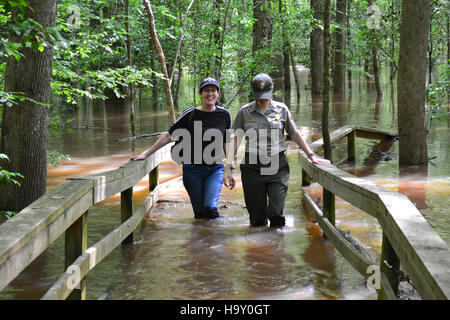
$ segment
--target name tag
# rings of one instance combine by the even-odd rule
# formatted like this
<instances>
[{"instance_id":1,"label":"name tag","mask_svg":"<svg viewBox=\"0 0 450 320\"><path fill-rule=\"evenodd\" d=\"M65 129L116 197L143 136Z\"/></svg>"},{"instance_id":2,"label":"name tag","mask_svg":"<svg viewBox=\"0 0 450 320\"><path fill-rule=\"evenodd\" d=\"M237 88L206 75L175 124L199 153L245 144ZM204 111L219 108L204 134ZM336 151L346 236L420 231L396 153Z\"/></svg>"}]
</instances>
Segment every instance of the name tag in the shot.
<instances>
[{"instance_id":1,"label":"name tag","mask_svg":"<svg viewBox=\"0 0 450 320\"><path fill-rule=\"evenodd\" d=\"M254 120L247 120L244 122L249 123L253 123L256 121Z\"/></svg>"}]
</instances>

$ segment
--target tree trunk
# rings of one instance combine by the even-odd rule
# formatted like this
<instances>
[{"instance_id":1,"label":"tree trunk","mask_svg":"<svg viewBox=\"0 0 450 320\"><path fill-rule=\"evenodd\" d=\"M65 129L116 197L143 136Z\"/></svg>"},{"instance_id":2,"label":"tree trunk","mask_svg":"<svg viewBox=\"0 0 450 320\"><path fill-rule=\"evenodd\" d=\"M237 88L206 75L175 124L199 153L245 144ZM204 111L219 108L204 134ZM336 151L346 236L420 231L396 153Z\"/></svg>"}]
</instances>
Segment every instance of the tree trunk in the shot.
<instances>
[{"instance_id":1,"label":"tree trunk","mask_svg":"<svg viewBox=\"0 0 450 320\"><path fill-rule=\"evenodd\" d=\"M322 133L324 145L324 157L332 162L332 153L330 136L329 131L329 104L330 76L330 37L331 39L330 30L330 5L331 0L325 0L323 14L324 20L323 43L323 98L322 121Z\"/></svg>"},{"instance_id":2,"label":"tree trunk","mask_svg":"<svg viewBox=\"0 0 450 320\"><path fill-rule=\"evenodd\" d=\"M399 160L400 164L416 165L424 165L428 163L427 144L427 139L425 104L426 74L426 69L428 37L430 18L430 3L427 1L420 1L402 0L402 17L400 29L400 45L398 79L398 118L399 140Z\"/></svg>"},{"instance_id":3,"label":"tree trunk","mask_svg":"<svg viewBox=\"0 0 450 320\"><path fill-rule=\"evenodd\" d=\"M212 49L211 51L213 55L212 59L210 60L213 65L210 68L212 76L217 79L220 79L220 71L218 68L220 64L220 54L221 48L220 50L221 40L221 18L220 13L222 12L223 2L225 0L213 0L213 10L212 33L212 43L211 45Z\"/></svg>"},{"instance_id":4,"label":"tree trunk","mask_svg":"<svg viewBox=\"0 0 450 320\"><path fill-rule=\"evenodd\" d=\"M318 25L322 19L323 5L323 0L311 0L310 5L313 13L313 17L316 25L314 26L310 36L310 46L311 68L312 94L321 94L323 89L323 83L322 85L323 75L323 32Z\"/></svg>"},{"instance_id":5,"label":"tree trunk","mask_svg":"<svg viewBox=\"0 0 450 320\"><path fill-rule=\"evenodd\" d=\"M296 64L291 50L289 50L289 56L290 56L293 73L296 85L297 106L298 108L300 104L301 92L300 81L296 68Z\"/></svg>"},{"instance_id":6,"label":"tree trunk","mask_svg":"<svg viewBox=\"0 0 450 320\"><path fill-rule=\"evenodd\" d=\"M269 9L270 5L270 1L266 0L253 0L253 16L255 20L253 27L253 34L252 55L254 59L254 66L252 72L252 77L256 74L264 71L271 74L272 60L269 54L265 50L271 47L272 33L272 24Z\"/></svg>"},{"instance_id":7,"label":"tree trunk","mask_svg":"<svg viewBox=\"0 0 450 320\"><path fill-rule=\"evenodd\" d=\"M285 15L285 3L283 3L283 0L279 0L279 12L281 17L282 33L282 42L283 64L283 80L284 102L290 109L291 101L291 91L290 70L290 62L289 51L290 45L286 30L289 27L287 27L284 15Z\"/></svg>"},{"instance_id":8,"label":"tree trunk","mask_svg":"<svg viewBox=\"0 0 450 320\"><path fill-rule=\"evenodd\" d=\"M173 100L170 87L170 81L166 65L165 56L157 35L155 26L154 17L150 1L148 0L144 0L145 5L150 26L150 31L154 46L158 54L159 59L162 72L164 76L163 83L164 81L164 86L168 111L169 115L169 121L174 122L176 120L173 103Z\"/></svg>"},{"instance_id":9,"label":"tree trunk","mask_svg":"<svg viewBox=\"0 0 450 320\"><path fill-rule=\"evenodd\" d=\"M333 84L334 92L342 94L345 93L345 72L346 68L345 53L345 42L346 38L345 34L346 14L346 0L336 0L336 24L340 26L336 29L335 36L334 68L333 79Z\"/></svg>"},{"instance_id":10,"label":"tree trunk","mask_svg":"<svg viewBox=\"0 0 450 320\"><path fill-rule=\"evenodd\" d=\"M47 171L47 148L48 112L47 108L33 102L26 100L19 102L13 106L4 108L0 146L0 152L8 155L11 161L0 163L2 168L12 172L17 172L25 176L20 187L10 184L0 192L0 209L4 210L19 211L46 193ZM5 92L23 92L26 97L46 104L50 103L51 93L51 82L53 55L53 48L49 46L41 52L28 48L21 50L23 57L18 61L12 57L8 58L5 76ZM31 18L45 27L54 27L56 23L57 0L31 0L27 2L33 10L27 9L25 13L25 19Z\"/></svg>"},{"instance_id":11,"label":"tree trunk","mask_svg":"<svg viewBox=\"0 0 450 320\"><path fill-rule=\"evenodd\" d=\"M346 24L346 29L347 27L346 34L346 42L349 43L350 41L350 34L351 36L350 29L350 18L351 14L350 10L351 8L351 4L352 0L347 0L347 5ZM352 73L351 68L348 68L347 71L347 79L349 91L351 94L352 90ZM351 64L353 61L348 62Z\"/></svg>"},{"instance_id":12,"label":"tree trunk","mask_svg":"<svg viewBox=\"0 0 450 320\"><path fill-rule=\"evenodd\" d=\"M370 43L372 59L373 69L373 73L375 81L375 85L378 98L379 96L380 98L383 94L381 85L379 68L378 57L378 42L377 33L375 32L380 32L378 28L373 28L369 31ZM374 0L368 0L369 6L373 5ZM376 14L376 12L372 10L372 14ZM370 15L369 18L370 20Z\"/></svg>"},{"instance_id":13,"label":"tree trunk","mask_svg":"<svg viewBox=\"0 0 450 320\"><path fill-rule=\"evenodd\" d=\"M225 43L225 35L228 16L231 3L231 0L228 0L228 1L225 13L223 18L223 22L221 35L220 42L220 58L218 64L219 62L217 69L218 69L218 73L217 80L220 81L222 77L223 54L223 51ZM219 98L221 103L224 104L225 102L225 92L221 92L221 94Z\"/></svg>"},{"instance_id":14,"label":"tree trunk","mask_svg":"<svg viewBox=\"0 0 450 320\"><path fill-rule=\"evenodd\" d=\"M129 19L129 0L125 0L125 11L126 41L127 60L127 64L130 68L132 66L131 47L131 39ZM134 87L133 83L128 83L128 102L130 110L130 126L131 136L136 136L135 121L135 115L134 92ZM134 151L134 145L133 148Z\"/></svg>"}]
</instances>

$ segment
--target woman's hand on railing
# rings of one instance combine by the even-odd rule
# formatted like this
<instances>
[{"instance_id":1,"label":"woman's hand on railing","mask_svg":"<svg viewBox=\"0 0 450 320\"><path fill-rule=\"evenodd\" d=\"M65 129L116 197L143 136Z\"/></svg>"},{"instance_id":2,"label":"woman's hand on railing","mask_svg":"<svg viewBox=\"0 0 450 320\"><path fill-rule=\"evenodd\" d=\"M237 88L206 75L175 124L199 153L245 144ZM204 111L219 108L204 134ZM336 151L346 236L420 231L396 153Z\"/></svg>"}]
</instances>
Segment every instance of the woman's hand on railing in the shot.
<instances>
[{"instance_id":1,"label":"woman's hand on railing","mask_svg":"<svg viewBox=\"0 0 450 320\"><path fill-rule=\"evenodd\" d=\"M136 161L141 160L145 160L146 158L146 156L141 154L142 155L138 155L131 158L131 160Z\"/></svg>"}]
</instances>

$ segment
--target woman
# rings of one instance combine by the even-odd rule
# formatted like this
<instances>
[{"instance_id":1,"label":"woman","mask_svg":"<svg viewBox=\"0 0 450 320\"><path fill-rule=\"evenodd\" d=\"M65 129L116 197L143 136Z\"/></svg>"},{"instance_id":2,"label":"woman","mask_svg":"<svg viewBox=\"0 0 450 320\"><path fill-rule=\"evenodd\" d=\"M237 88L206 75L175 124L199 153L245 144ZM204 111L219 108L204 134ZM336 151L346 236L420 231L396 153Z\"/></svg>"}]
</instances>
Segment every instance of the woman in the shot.
<instances>
[{"instance_id":1,"label":"woman","mask_svg":"<svg viewBox=\"0 0 450 320\"><path fill-rule=\"evenodd\" d=\"M140 155L131 158L131 160L143 160L170 142L173 138L181 138L172 149L172 156L175 161L183 164L183 183L189 195L192 205L195 218L214 219L220 217L218 210L218 202L223 182L224 167L223 160L223 153L226 149L226 132L231 128L231 115L227 109L219 106L217 102L220 95L220 88L218 82L213 78L204 78L199 85L199 91L203 105L186 109L165 133L148 149Z\"/></svg>"}]
</instances>

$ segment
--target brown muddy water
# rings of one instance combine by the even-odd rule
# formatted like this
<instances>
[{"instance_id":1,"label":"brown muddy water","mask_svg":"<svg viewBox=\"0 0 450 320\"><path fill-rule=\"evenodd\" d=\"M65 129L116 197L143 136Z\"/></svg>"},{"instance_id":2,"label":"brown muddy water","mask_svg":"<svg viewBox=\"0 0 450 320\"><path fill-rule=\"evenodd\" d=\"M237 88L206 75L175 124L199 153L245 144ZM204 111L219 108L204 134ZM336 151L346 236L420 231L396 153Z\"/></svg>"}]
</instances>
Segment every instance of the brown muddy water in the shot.
<instances>
[{"instance_id":1,"label":"brown muddy water","mask_svg":"<svg viewBox=\"0 0 450 320\"><path fill-rule=\"evenodd\" d=\"M289 144L288 156L291 168L290 187L286 204L287 226L281 229L249 228L240 181L233 192L224 188L220 200L222 218L214 221L196 221L181 181L181 170L170 159L160 166L160 180L165 181L159 199L164 200L151 210L135 233L133 245L117 248L87 276L87 299L347 299L373 300L377 298L375 290L366 284L365 279L350 266L329 241L323 239L321 230L307 211L301 196L301 169L297 160L295 145ZM448 121L433 121L428 140L429 156L434 157L425 174L412 167L401 171L397 164L398 142L394 144L381 160L369 162L365 161L377 142L363 139L358 140L356 165L343 163L341 168L386 188L406 194L445 241L450 244L450 133ZM153 143L154 138L130 143L115 140L129 136L129 115L125 104L96 103L91 110L88 119L83 111L68 114L66 118L73 118L72 128L58 128L50 131L49 149L72 156L59 166L48 170L48 190L68 178L112 170L127 162L132 155L139 153ZM395 93L390 85L385 86L383 99L377 101L374 89L361 80L355 78L351 95L333 99L330 124L331 130L350 124L396 132L397 125ZM0 293L0 299L39 299L64 271L64 236L60 238ZM381 229L375 219L337 198L336 203L336 225L348 232L377 257L381 246ZM120 195L116 195L93 207L88 216L88 248L120 224ZM311 102L310 92L302 89L300 103L292 93L291 110L298 126L309 142L320 138L321 104ZM137 134L165 131L168 126L167 113L151 109L149 100L144 98L137 106ZM148 180L144 179L134 188L135 206L139 206L148 192ZM333 152L335 161L345 157L346 144L335 145ZM313 184L307 191L314 197L320 197L321 187ZM304 71L300 73L303 89L307 75ZM237 104L231 108L233 117L239 108ZM89 129L79 128L88 121Z\"/></svg>"}]
</instances>

